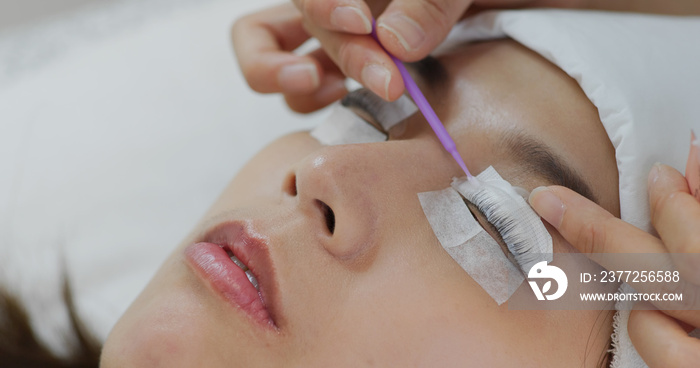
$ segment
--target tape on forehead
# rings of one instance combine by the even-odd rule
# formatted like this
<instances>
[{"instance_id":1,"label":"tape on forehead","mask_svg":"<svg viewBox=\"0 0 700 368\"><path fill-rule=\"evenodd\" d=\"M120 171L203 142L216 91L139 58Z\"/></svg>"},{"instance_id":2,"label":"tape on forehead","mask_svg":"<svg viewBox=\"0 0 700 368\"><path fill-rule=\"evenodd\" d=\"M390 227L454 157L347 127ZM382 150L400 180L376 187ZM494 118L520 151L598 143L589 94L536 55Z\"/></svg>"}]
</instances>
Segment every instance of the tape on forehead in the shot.
<instances>
[{"instance_id":1,"label":"tape on forehead","mask_svg":"<svg viewBox=\"0 0 700 368\"><path fill-rule=\"evenodd\" d=\"M330 115L324 121L311 131L311 136L315 138L321 143L325 145L335 145L364 143L381 142L387 140L387 136L373 127L350 110L335 102L331 107Z\"/></svg>"},{"instance_id":2,"label":"tape on forehead","mask_svg":"<svg viewBox=\"0 0 700 368\"><path fill-rule=\"evenodd\" d=\"M418 109L414 102L406 95L402 95L400 98L392 102L386 102L381 108L380 116L377 117L379 123L385 132L387 132L395 125L416 113Z\"/></svg>"},{"instance_id":3,"label":"tape on forehead","mask_svg":"<svg viewBox=\"0 0 700 368\"><path fill-rule=\"evenodd\" d=\"M523 281L524 277L517 267L505 256L500 246L479 224L474 218L458 192L451 188L438 191L418 193L418 197L424 212L436 236L445 250L494 300L499 305L506 302Z\"/></svg>"}]
</instances>

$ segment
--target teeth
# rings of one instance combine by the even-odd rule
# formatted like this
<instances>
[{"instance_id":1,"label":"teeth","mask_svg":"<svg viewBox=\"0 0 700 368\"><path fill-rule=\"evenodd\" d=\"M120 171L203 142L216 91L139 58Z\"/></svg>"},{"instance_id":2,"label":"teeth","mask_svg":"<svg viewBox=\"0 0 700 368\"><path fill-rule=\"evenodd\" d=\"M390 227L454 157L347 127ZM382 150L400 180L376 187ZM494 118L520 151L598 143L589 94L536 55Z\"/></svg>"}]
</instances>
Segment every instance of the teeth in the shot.
<instances>
[{"instance_id":1,"label":"teeth","mask_svg":"<svg viewBox=\"0 0 700 368\"><path fill-rule=\"evenodd\" d=\"M239 259L233 255L231 255L230 258L238 267L245 271L249 270L248 269L248 267Z\"/></svg>"},{"instance_id":2,"label":"teeth","mask_svg":"<svg viewBox=\"0 0 700 368\"><path fill-rule=\"evenodd\" d=\"M244 271L248 279L255 288L257 290L259 290L259 287L257 279L255 277L246 265L239 259L234 255L230 255L230 259L240 268Z\"/></svg>"},{"instance_id":3,"label":"teeth","mask_svg":"<svg viewBox=\"0 0 700 368\"><path fill-rule=\"evenodd\" d=\"M249 280L255 288L257 290L259 290L258 282L250 270L247 270L245 273Z\"/></svg>"}]
</instances>

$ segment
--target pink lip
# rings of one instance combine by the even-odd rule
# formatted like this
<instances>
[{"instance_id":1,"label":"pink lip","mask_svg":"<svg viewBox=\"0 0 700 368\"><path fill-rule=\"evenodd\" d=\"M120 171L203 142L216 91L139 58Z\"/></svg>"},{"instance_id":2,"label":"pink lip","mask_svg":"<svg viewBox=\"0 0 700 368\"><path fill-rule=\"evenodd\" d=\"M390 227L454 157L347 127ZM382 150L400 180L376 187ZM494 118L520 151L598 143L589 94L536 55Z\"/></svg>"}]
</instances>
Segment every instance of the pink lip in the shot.
<instances>
[{"instance_id":1,"label":"pink lip","mask_svg":"<svg viewBox=\"0 0 700 368\"><path fill-rule=\"evenodd\" d=\"M251 236L247 230L244 223L236 222L226 222L215 227L207 233L201 241L186 247L184 251L187 262L194 270L198 276L207 281L208 285L218 294L242 311L255 321L268 328L277 329L268 302L276 291L276 285L274 281L274 272L265 240ZM258 281L260 291L256 290L254 286L250 283L244 271L231 260L226 251L226 247L250 269Z\"/></svg>"}]
</instances>

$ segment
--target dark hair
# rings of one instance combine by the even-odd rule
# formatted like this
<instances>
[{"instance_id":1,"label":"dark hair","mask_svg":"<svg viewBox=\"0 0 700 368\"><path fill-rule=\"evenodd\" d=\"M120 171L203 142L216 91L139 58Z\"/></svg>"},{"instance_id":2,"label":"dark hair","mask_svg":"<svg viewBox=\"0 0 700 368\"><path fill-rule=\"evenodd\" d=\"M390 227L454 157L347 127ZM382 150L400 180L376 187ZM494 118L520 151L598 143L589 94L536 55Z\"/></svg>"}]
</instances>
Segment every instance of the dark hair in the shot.
<instances>
[{"instance_id":1,"label":"dark hair","mask_svg":"<svg viewBox=\"0 0 700 368\"><path fill-rule=\"evenodd\" d=\"M613 356L612 341L612 336L608 338L606 344L606 348L601 352L597 362L597 366L601 368L610 368L612 361ZM597 317L597 320L601 318L605 319L614 316L615 312L613 309L608 311L600 311ZM589 335L588 342L590 343L596 333L601 331L595 331L595 327L593 327Z\"/></svg>"},{"instance_id":2,"label":"dark hair","mask_svg":"<svg viewBox=\"0 0 700 368\"><path fill-rule=\"evenodd\" d=\"M101 345L98 340L85 326L77 315L76 310L69 283L64 278L62 292L62 296L68 310L71 332L76 342L69 357L59 357L40 341L31 326L28 314L16 297L11 296L7 291L0 288L0 365L5 368L30 368L34 367L63 368L79 368L98 367Z\"/></svg>"}]
</instances>

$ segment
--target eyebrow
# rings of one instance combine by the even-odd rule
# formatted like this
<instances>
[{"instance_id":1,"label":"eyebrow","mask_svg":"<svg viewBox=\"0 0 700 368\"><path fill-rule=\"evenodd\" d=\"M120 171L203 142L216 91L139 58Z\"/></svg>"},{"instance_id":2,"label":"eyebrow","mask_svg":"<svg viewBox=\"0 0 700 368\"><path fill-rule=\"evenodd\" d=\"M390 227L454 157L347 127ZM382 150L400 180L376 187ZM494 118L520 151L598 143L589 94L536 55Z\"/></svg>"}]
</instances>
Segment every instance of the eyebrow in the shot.
<instances>
[{"instance_id":1,"label":"eyebrow","mask_svg":"<svg viewBox=\"0 0 700 368\"><path fill-rule=\"evenodd\" d=\"M579 173L567 164L565 160L555 153L552 148L541 141L521 131L516 130L504 133L500 138L503 147L508 150L510 155L518 160L524 170L536 173L537 175L554 184L566 187L574 191L596 203L599 203L589 186ZM421 79L433 93L439 92L445 88L449 80L447 69L436 57L428 56L414 63L405 63L408 69L416 72Z\"/></svg>"},{"instance_id":2,"label":"eyebrow","mask_svg":"<svg viewBox=\"0 0 700 368\"><path fill-rule=\"evenodd\" d=\"M578 172L568 165L565 160L553 152L552 148L541 141L521 131L508 131L502 135L500 140L501 146L505 148L511 156L516 158L522 165L523 170L533 172L552 183L558 185L566 187L574 191L596 203L598 202L590 187Z\"/></svg>"},{"instance_id":3,"label":"eyebrow","mask_svg":"<svg viewBox=\"0 0 700 368\"><path fill-rule=\"evenodd\" d=\"M404 63L408 69L416 72L420 78L433 92L440 91L444 88L448 81L448 74L444 65L436 58L431 56L428 56L418 61L411 63Z\"/></svg>"}]
</instances>

